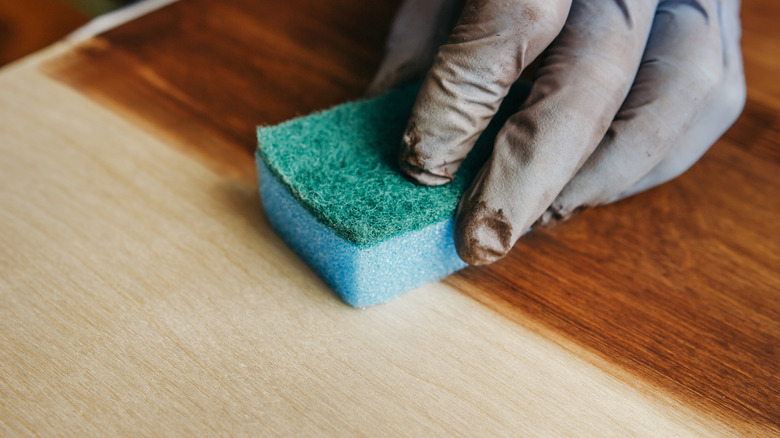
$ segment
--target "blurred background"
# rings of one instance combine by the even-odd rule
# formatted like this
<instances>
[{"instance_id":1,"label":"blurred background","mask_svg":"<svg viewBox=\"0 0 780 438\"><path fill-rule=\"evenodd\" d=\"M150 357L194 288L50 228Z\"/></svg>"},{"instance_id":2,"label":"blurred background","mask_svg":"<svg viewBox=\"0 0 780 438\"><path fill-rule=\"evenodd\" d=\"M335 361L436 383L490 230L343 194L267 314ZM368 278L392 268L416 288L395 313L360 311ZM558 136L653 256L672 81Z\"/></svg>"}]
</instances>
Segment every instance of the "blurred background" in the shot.
<instances>
[{"instance_id":1,"label":"blurred background","mask_svg":"<svg viewBox=\"0 0 780 438\"><path fill-rule=\"evenodd\" d=\"M55 42L95 17L134 2L138 0L7 0L0 2L0 66L4 65Z\"/></svg>"}]
</instances>

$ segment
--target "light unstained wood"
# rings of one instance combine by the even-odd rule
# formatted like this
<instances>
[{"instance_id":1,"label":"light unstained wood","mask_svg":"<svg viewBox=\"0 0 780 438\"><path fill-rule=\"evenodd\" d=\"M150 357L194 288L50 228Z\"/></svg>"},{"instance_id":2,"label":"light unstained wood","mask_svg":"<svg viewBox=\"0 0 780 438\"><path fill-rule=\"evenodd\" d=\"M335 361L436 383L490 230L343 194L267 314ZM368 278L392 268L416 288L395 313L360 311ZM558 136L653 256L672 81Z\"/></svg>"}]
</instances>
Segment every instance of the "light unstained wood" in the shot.
<instances>
[{"instance_id":1,"label":"light unstained wood","mask_svg":"<svg viewBox=\"0 0 780 438\"><path fill-rule=\"evenodd\" d=\"M668 397L650 385L622 380L534 327L516 324L444 284L431 284L388 304L360 311L346 306L268 229L253 183L221 176L106 109L39 73L39 62L70 48L59 46L0 73L0 419L0 435L207 435L400 435L611 436L642 435L669 436L735 434L735 430Z\"/></svg>"}]
</instances>

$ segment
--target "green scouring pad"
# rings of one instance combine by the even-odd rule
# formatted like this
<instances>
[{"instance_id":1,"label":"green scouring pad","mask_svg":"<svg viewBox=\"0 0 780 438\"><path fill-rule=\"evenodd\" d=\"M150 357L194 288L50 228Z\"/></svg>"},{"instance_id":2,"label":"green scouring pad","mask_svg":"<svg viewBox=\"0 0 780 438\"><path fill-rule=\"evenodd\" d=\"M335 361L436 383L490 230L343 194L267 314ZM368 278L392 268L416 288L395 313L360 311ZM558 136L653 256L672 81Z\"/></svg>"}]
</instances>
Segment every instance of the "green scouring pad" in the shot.
<instances>
[{"instance_id":1,"label":"green scouring pad","mask_svg":"<svg viewBox=\"0 0 780 438\"><path fill-rule=\"evenodd\" d=\"M412 84L391 91L377 98L339 105L332 109L288 121L276 126L258 128L259 147L256 154L261 196L269 222L275 230L348 304L359 307L385 302L408 290L428 282L437 280L465 266L455 251L452 234L453 218L459 199L490 152L498 130L527 95L528 87L523 84L515 86L451 183L437 187L420 186L405 178L397 164L398 147L420 84Z\"/></svg>"}]
</instances>

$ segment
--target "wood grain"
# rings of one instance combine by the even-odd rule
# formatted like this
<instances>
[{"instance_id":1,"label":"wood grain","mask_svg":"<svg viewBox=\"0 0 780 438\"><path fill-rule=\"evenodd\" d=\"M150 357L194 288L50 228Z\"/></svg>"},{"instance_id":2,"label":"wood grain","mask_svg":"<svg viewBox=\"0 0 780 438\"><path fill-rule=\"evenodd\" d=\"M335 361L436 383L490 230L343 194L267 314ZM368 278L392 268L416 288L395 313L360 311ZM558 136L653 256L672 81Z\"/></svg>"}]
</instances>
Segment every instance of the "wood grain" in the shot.
<instances>
[{"instance_id":1,"label":"wood grain","mask_svg":"<svg viewBox=\"0 0 780 438\"><path fill-rule=\"evenodd\" d=\"M681 179L645 195L581 215L578 219L552 230L536 230L517 245L508 258L486 268L467 270L446 282L519 322L534 321L599 354L604 359L664 387L702 409L715 412L734 421L762 424L780 431L780 285L777 272L780 265L780 223L777 219L780 208L780 183L777 166L722 143Z\"/></svg>"},{"instance_id":2,"label":"wood grain","mask_svg":"<svg viewBox=\"0 0 780 438\"><path fill-rule=\"evenodd\" d=\"M47 46L87 22L88 17L59 0L27 0L25 1L7 1L0 3L0 66Z\"/></svg>"},{"instance_id":3,"label":"wood grain","mask_svg":"<svg viewBox=\"0 0 780 438\"><path fill-rule=\"evenodd\" d=\"M780 355L780 239L780 179L780 94L776 80L780 67L776 56L778 7L768 0L743 4L745 59L750 97L743 117L688 174L668 185L614 205L587 213L553 230L537 230L519 243L508 259L486 268L469 269L445 282L514 322L519 330L536 332L642 393L669 397L668 404L686 403L709 421L731 423L742 433L780 434ZM232 2L228 5L198 0L179 3L111 31L47 63L47 73L132 121L167 143L196 156L222 175L247 183L253 180L250 151L254 148L253 125L273 123L358 96L375 68L393 4L341 1L332 7L312 2ZM497 329L495 343L503 338Z\"/></svg>"},{"instance_id":4,"label":"wood grain","mask_svg":"<svg viewBox=\"0 0 780 438\"><path fill-rule=\"evenodd\" d=\"M343 304L274 234L262 214L254 182L230 178L212 171L127 119L40 74L39 64L71 48L59 46L0 73L0 303L0 436L732 436L746 431L699 412L647 386L629 385L541 334L513 322L444 284L431 284L382 306L357 311Z\"/></svg>"}]
</instances>

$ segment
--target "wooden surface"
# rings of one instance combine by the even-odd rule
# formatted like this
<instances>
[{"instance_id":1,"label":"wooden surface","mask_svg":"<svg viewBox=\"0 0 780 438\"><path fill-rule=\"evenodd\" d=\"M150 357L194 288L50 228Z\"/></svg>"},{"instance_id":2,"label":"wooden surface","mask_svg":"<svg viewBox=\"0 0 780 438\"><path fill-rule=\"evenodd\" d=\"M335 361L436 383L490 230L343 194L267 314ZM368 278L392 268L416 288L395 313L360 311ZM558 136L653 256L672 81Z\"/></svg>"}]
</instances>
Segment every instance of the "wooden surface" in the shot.
<instances>
[{"instance_id":1,"label":"wooden surface","mask_svg":"<svg viewBox=\"0 0 780 438\"><path fill-rule=\"evenodd\" d=\"M0 4L0 66L47 46L87 22L88 17L77 10L59 0L26 0L24 1L5 1Z\"/></svg>"},{"instance_id":2,"label":"wooden surface","mask_svg":"<svg viewBox=\"0 0 780 438\"><path fill-rule=\"evenodd\" d=\"M276 2L184 0L74 47L65 42L0 73L0 372L0 434L216 434L479 435L780 435L780 176L780 57L778 51L780 8L768 0L743 5L744 45L749 100L743 117L690 172L670 184L612 206L589 212L554 229L535 231L521 241L507 259L487 268L468 269L438 284L425 286L391 303L366 310L349 309L270 231L257 198L251 158L254 125L276 122L358 96L376 67L394 2Z\"/></svg>"}]
</instances>

